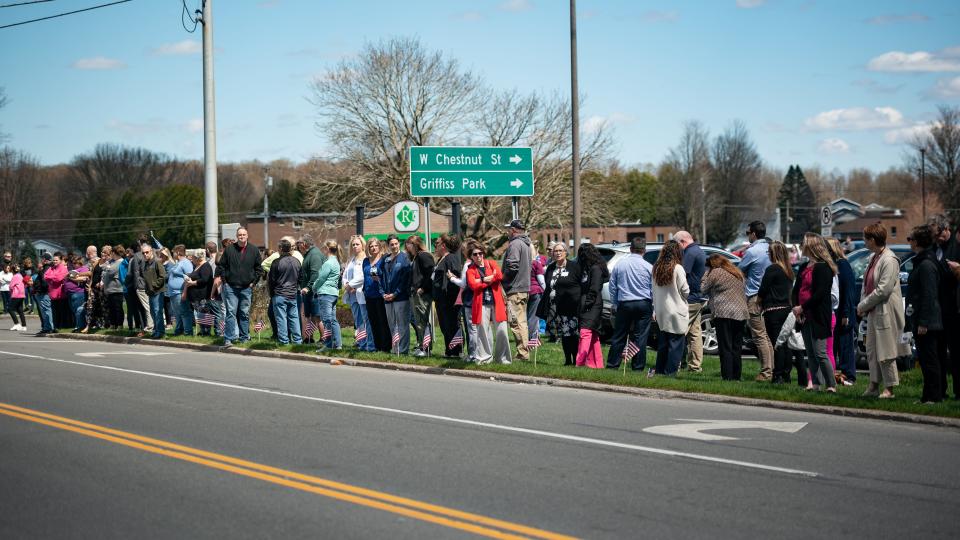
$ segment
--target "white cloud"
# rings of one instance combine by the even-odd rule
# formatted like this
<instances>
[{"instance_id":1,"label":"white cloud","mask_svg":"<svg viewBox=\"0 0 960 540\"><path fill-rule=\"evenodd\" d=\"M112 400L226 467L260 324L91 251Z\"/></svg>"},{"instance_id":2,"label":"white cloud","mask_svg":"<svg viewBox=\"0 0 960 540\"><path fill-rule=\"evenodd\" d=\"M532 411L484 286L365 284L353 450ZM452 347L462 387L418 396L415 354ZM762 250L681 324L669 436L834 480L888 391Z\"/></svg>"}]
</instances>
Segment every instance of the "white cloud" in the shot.
<instances>
[{"instance_id":1,"label":"white cloud","mask_svg":"<svg viewBox=\"0 0 960 540\"><path fill-rule=\"evenodd\" d=\"M960 76L950 79L943 79L939 81L934 88L933 92L936 96L944 98L955 98L960 97Z\"/></svg>"},{"instance_id":2,"label":"white cloud","mask_svg":"<svg viewBox=\"0 0 960 540\"><path fill-rule=\"evenodd\" d=\"M869 18L864 21L868 24L877 25L883 25L899 23L920 22L926 22L930 20L928 16L917 13L899 15L895 14L882 15Z\"/></svg>"},{"instance_id":3,"label":"white cloud","mask_svg":"<svg viewBox=\"0 0 960 540\"><path fill-rule=\"evenodd\" d=\"M475 22L480 21L484 19L483 14L477 11L467 11L463 12L457 13L451 16L451 19L456 21L471 22Z\"/></svg>"},{"instance_id":4,"label":"white cloud","mask_svg":"<svg viewBox=\"0 0 960 540\"><path fill-rule=\"evenodd\" d=\"M921 137L929 134L932 124L919 123L914 125L887 131L884 135L884 141L889 144L897 144L913 142L917 137Z\"/></svg>"},{"instance_id":5,"label":"white cloud","mask_svg":"<svg viewBox=\"0 0 960 540\"><path fill-rule=\"evenodd\" d=\"M850 152L850 145L845 141L838 138L829 138L822 140L818 146L818 151L824 154L845 154Z\"/></svg>"},{"instance_id":6,"label":"white cloud","mask_svg":"<svg viewBox=\"0 0 960 540\"><path fill-rule=\"evenodd\" d=\"M635 116L620 112L615 112L605 116L595 115L588 118L582 122L581 129L586 134L592 134L604 127L608 128L615 125L627 125L636 121Z\"/></svg>"},{"instance_id":7,"label":"white cloud","mask_svg":"<svg viewBox=\"0 0 960 540\"><path fill-rule=\"evenodd\" d=\"M956 47L937 53L932 53L924 51L919 51L910 53L898 51L887 52L870 60L867 66L869 70L889 72L941 72L960 71L960 47Z\"/></svg>"},{"instance_id":8,"label":"white cloud","mask_svg":"<svg viewBox=\"0 0 960 540\"><path fill-rule=\"evenodd\" d=\"M736 5L738 8L747 9L756 8L762 6L766 3L766 0L736 0Z\"/></svg>"},{"instance_id":9,"label":"white cloud","mask_svg":"<svg viewBox=\"0 0 960 540\"><path fill-rule=\"evenodd\" d=\"M641 20L652 23L661 22L671 23L676 22L679 18L679 14L675 11L647 11L641 15Z\"/></svg>"},{"instance_id":10,"label":"white cloud","mask_svg":"<svg viewBox=\"0 0 960 540\"><path fill-rule=\"evenodd\" d=\"M506 0L499 5L500 10L514 12L527 11L533 9L533 4L531 0Z\"/></svg>"},{"instance_id":11,"label":"white cloud","mask_svg":"<svg viewBox=\"0 0 960 540\"><path fill-rule=\"evenodd\" d=\"M184 127L188 133L199 133L203 131L204 127L204 120L201 118L195 118L189 120L184 126Z\"/></svg>"},{"instance_id":12,"label":"white cloud","mask_svg":"<svg viewBox=\"0 0 960 540\"><path fill-rule=\"evenodd\" d=\"M202 52L202 42L188 39L174 43L163 44L153 50L153 54L158 55L185 55L198 54Z\"/></svg>"},{"instance_id":13,"label":"white cloud","mask_svg":"<svg viewBox=\"0 0 960 540\"><path fill-rule=\"evenodd\" d=\"M74 69L85 70L107 70L122 69L126 67L126 64L118 60L100 56L98 57L78 59L71 65Z\"/></svg>"},{"instance_id":14,"label":"white cloud","mask_svg":"<svg viewBox=\"0 0 960 540\"><path fill-rule=\"evenodd\" d=\"M897 128L903 124L904 120L902 113L891 107L879 107L873 108L857 107L859 108L838 109L822 112L813 117L809 118L805 121L805 126L809 129L816 131L831 130L850 131Z\"/></svg>"}]
</instances>

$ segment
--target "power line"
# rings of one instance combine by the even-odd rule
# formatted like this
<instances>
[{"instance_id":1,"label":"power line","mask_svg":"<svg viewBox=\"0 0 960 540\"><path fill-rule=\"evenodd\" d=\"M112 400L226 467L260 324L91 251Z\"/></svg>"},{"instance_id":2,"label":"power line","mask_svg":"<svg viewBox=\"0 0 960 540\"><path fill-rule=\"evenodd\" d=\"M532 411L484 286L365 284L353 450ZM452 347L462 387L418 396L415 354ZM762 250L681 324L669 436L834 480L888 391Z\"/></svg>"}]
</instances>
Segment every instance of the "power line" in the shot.
<instances>
[{"instance_id":1,"label":"power line","mask_svg":"<svg viewBox=\"0 0 960 540\"><path fill-rule=\"evenodd\" d=\"M185 31L189 33L194 33L200 20L200 17L194 17L189 11L186 4L186 0L182 0L182 7L181 22ZM193 23L193 28L187 28L187 24L184 20L184 16L191 21L189 22ZM200 13L200 11L196 9L195 13Z\"/></svg>"},{"instance_id":2,"label":"power line","mask_svg":"<svg viewBox=\"0 0 960 540\"><path fill-rule=\"evenodd\" d=\"M55 0L30 0L32 1L27 1L16 3L1 5L0 4L0 8L6 8L27 5L41 3L50 2Z\"/></svg>"},{"instance_id":3,"label":"power line","mask_svg":"<svg viewBox=\"0 0 960 540\"><path fill-rule=\"evenodd\" d=\"M129 2L133 0L119 0L114 2L103 4L82 9L49 16L0 26L0 29L3 29L17 26L56 18L98 9L110 6Z\"/></svg>"},{"instance_id":4,"label":"power line","mask_svg":"<svg viewBox=\"0 0 960 540\"><path fill-rule=\"evenodd\" d=\"M206 214L201 213L197 214L175 214L144 216L92 217L82 218L54 218L32 219L16 219L0 220L0 223L17 223L40 222L67 221L86 221L99 220L103 221L126 220L169 219L179 219L183 218L204 216ZM245 211L235 211L237 212L222 213L223 216L246 214L251 212Z\"/></svg>"}]
</instances>

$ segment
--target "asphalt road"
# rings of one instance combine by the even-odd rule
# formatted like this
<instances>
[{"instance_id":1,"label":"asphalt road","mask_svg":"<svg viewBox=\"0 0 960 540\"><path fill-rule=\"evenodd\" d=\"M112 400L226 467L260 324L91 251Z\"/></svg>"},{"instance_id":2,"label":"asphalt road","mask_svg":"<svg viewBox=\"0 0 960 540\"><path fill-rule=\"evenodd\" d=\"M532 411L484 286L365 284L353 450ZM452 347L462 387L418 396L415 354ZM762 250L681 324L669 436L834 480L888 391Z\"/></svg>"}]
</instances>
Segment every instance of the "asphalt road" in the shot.
<instances>
[{"instance_id":1,"label":"asphalt road","mask_svg":"<svg viewBox=\"0 0 960 540\"><path fill-rule=\"evenodd\" d=\"M222 537L423 538L471 537L704 538L955 538L956 502L960 497L960 430L701 402L650 399L605 393L152 347L34 338L0 330L0 538L218 538ZM697 431L674 426L707 422L722 429ZM771 430L717 422L767 422Z\"/></svg>"}]
</instances>

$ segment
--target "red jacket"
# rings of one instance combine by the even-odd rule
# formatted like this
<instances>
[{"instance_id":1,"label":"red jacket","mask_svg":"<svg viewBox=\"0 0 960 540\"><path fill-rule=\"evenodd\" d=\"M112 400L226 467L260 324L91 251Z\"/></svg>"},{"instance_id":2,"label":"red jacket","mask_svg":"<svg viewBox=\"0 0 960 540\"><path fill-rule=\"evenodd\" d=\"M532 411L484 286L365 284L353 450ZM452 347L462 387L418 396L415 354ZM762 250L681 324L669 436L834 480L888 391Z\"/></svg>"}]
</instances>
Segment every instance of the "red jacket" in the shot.
<instances>
[{"instance_id":1,"label":"red jacket","mask_svg":"<svg viewBox=\"0 0 960 540\"><path fill-rule=\"evenodd\" d=\"M499 323L507 320L506 310L501 285L503 277L501 270L494 261L487 259L484 263L484 268L487 276L493 276L493 280L490 284L483 282L476 264L471 264L468 269L466 275L467 284L474 293L474 300L472 304L471 320L475 324L480 324L482 319L482 297L484 289L491 288L494 302L495 321Z\"/></svg>"}]
</instances>

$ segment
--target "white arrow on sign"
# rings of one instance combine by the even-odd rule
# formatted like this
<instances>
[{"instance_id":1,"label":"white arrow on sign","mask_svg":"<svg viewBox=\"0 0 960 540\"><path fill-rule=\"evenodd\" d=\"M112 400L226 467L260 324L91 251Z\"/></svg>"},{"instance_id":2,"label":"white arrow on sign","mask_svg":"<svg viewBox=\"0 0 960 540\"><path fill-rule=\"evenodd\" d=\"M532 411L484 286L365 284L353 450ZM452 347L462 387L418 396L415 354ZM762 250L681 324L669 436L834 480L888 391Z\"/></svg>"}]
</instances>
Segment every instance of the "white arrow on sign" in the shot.
<instances>
[{"instance_id":1,"label":"white arrow on sign","mask_svg":"<svg viewBox=\"0 0 960 540\"><path fill-rule=\"evenodd\" d=\"M510 185L515 188L520 188L523 184L523 182L519 179L515 179L515 180L510 182Z\"/></svg>"},{"instance_id":2,"label":"white arrow on sign","mask_svg":"<svg viewBox=\"0 0 960 540\"><path fill-rule=\"evenodd\" d=\"M644 428L643 432L705 441L736 440L739 438L701 432L704 431L738 429L764 429L789 433L796 433L808 424L804 422L778 422L756 421L679 419L684 422L695 422L693 423L663 425Z\"/></svg>"},{"instance_id":3,"label":"white arrow on sign","mask_svg":"<svg viewBox=\"0 0 960 540\"><path fill-rule=\"evenodd\" d=\"M522 159L519 155L515 155L511 157L510 156L509 160L511 163L518 164L522 161Z\"/></svg>"},{"instance_id":4,"label":"white arrow on sign","mask_svg":"<svg viewBox=\"0 0 960 540\"><path fill-rule=\"evenodd\" d=\"M94 358L92 357L103 357L106 355L130 355L151 356L168 355L175 354L172 352L159 352L137 351L129 351L127 352L93 352L75 353L77 356Z\"/></svg>"}]
</instances>

